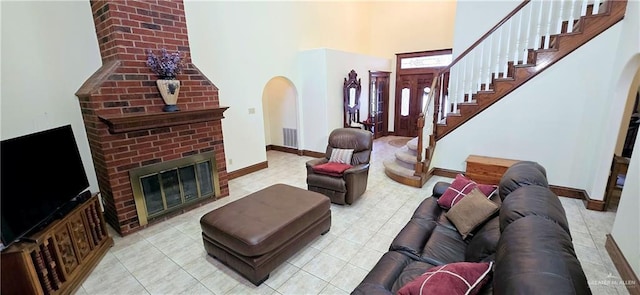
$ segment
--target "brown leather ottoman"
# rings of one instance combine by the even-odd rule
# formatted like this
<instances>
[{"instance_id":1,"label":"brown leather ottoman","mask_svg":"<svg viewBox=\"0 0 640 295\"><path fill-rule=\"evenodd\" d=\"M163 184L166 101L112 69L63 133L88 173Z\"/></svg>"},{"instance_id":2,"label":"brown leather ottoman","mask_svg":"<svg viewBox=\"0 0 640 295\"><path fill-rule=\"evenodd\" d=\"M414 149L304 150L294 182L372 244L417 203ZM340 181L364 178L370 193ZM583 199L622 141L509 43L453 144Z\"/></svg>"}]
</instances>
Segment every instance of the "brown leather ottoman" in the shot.
<instances>
[{"instance_id":1,"label":"brown leather ottoman","mask_svg":"<svg viewBox=\"0 0 640 295\"><path fill-rule=\"evenodd\" d=\"M245 277L257 286L269 277L270 272L318 236L329 231L331 223L330 200L324 195L283 184L277 184L259 191L207 213L200 220L204 245L207 253L233 269Z\"/></svg>"}]
</instances>

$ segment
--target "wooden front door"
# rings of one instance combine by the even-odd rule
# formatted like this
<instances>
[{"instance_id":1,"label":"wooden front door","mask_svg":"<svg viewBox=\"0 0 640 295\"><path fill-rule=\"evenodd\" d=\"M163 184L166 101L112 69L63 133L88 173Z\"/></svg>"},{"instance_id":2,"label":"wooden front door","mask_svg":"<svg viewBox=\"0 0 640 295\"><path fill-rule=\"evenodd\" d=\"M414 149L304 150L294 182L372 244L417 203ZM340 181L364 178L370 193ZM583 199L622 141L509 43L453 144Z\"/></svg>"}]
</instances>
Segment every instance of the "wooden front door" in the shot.
<instances>
[{"instance_id":1,"label":"wooden front door","mask_svg":"<svg viewBox=\"0 0 640 295\"><path fill-rule=\"evenodd\" d=\"M399 75L396 82L395 114L394 135L401 136L414 137L418 136L417 121L423 108L423 98L425 98L424 102L426 102L426 98L434 76L433 74L414 74L412 75Z\"/></svg>"}]
</instances>

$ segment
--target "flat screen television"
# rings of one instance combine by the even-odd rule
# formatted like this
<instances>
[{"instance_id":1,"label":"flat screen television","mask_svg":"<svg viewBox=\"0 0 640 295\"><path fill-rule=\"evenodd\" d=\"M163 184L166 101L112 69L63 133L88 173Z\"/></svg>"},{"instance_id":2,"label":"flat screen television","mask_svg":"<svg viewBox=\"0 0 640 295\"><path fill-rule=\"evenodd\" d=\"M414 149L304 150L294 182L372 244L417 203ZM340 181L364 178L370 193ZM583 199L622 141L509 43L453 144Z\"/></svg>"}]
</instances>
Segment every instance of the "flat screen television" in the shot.
<instances>
[{"instance_id":1,"label":"flat screen television","mask_svg":"<svg viewBox=\"0 0 640 295\"><path fill-rule=\"evenodd\" d=\"M28 234L45 226L57 216L63 208L68 208L79 195L87 196L89 185L73 132L70 124L60 127L1 141L0 146L0 188L1 240L5 247Z\"/></svg>"}]
</instances>

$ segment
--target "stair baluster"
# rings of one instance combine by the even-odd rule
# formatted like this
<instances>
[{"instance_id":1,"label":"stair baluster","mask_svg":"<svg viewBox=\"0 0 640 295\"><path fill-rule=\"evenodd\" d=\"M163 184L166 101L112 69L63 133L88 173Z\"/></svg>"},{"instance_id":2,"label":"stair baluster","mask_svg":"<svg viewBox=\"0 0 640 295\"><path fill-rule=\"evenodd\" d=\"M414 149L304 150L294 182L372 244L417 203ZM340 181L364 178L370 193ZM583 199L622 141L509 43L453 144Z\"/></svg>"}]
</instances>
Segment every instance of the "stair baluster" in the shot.
<instances>
[{"instance_id":1,"label":"stair baluster","mask_svg":"<svg viewBox=\"0 0 640 295\"><path fill-rule=\"evenodd\" d=\"M567 26L567 33L572 33L575 20L576 16L575 18L576 9L575 11L576 4L576 0L571 0L570 5L570 9L568 21Z\"/></svg>"},{"instance_id":2,"label":"stair baluster","mask_svg":"<svg viewBox=\"0 0 640 295\"><path fill-rule=\"evenodd\" d=\"M601 5L600 0L594 0L593 10L592 11L592 15L598 14L599 13L600 3Z\"/></svg>"},{"instance_id":3,"label":"stair baluster","mask_svg":"<svg viewBox=\"0 0 640 295\"><path fill-rule=\"evenodd\" d=\"M583 0L582 3L580 16L586 16L587 14L587 12L588 0Z\"/></svg>"},{"instance_id":4,"label":"stair baluster","mask_svg":"<svg viewBox=\"0 0 640 295\"><path fill-rule=\"evenodd\" d=\"M558 34L562 33L562 29L563 21L565 17L564 12L564 7L566 2L560 2L559 5L559 12L557 18L556 31L555 29L556 34Z\"/></svg>"}]
</instances>

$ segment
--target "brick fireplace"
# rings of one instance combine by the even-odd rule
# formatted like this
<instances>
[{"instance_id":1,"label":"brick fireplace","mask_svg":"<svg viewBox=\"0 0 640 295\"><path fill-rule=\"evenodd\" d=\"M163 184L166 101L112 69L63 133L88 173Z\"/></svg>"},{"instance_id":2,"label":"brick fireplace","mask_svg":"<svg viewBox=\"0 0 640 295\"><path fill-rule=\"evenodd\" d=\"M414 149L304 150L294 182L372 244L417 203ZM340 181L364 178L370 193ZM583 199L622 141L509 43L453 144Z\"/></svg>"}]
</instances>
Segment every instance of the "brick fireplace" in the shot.
<instances>
[{"instance_id":1,"label":"brick fireplace","mask_svg":"<svg viewBox=\"0 0 640 295\"><path fill-rule=\"evenodd\" d=\"M154 223L229 194L221 120L226 107L219 107L218 90L191 62L184 7L182 0L162 1L90 1L103 65L81 87L77 92L105 210L105 219L123 236L147 226L140 224L130 179L129 170L206 153L214 153L216 185L216 195L199 201L148 222ZM155 82L157 78L146 66L146 50L151 49L156 52L165 47L170 52L180 51L185 59L185 70L177 76L181 83L178 105L181 111L168 113L162 111L164 104Z\"/></svg>"}]
</instances>

